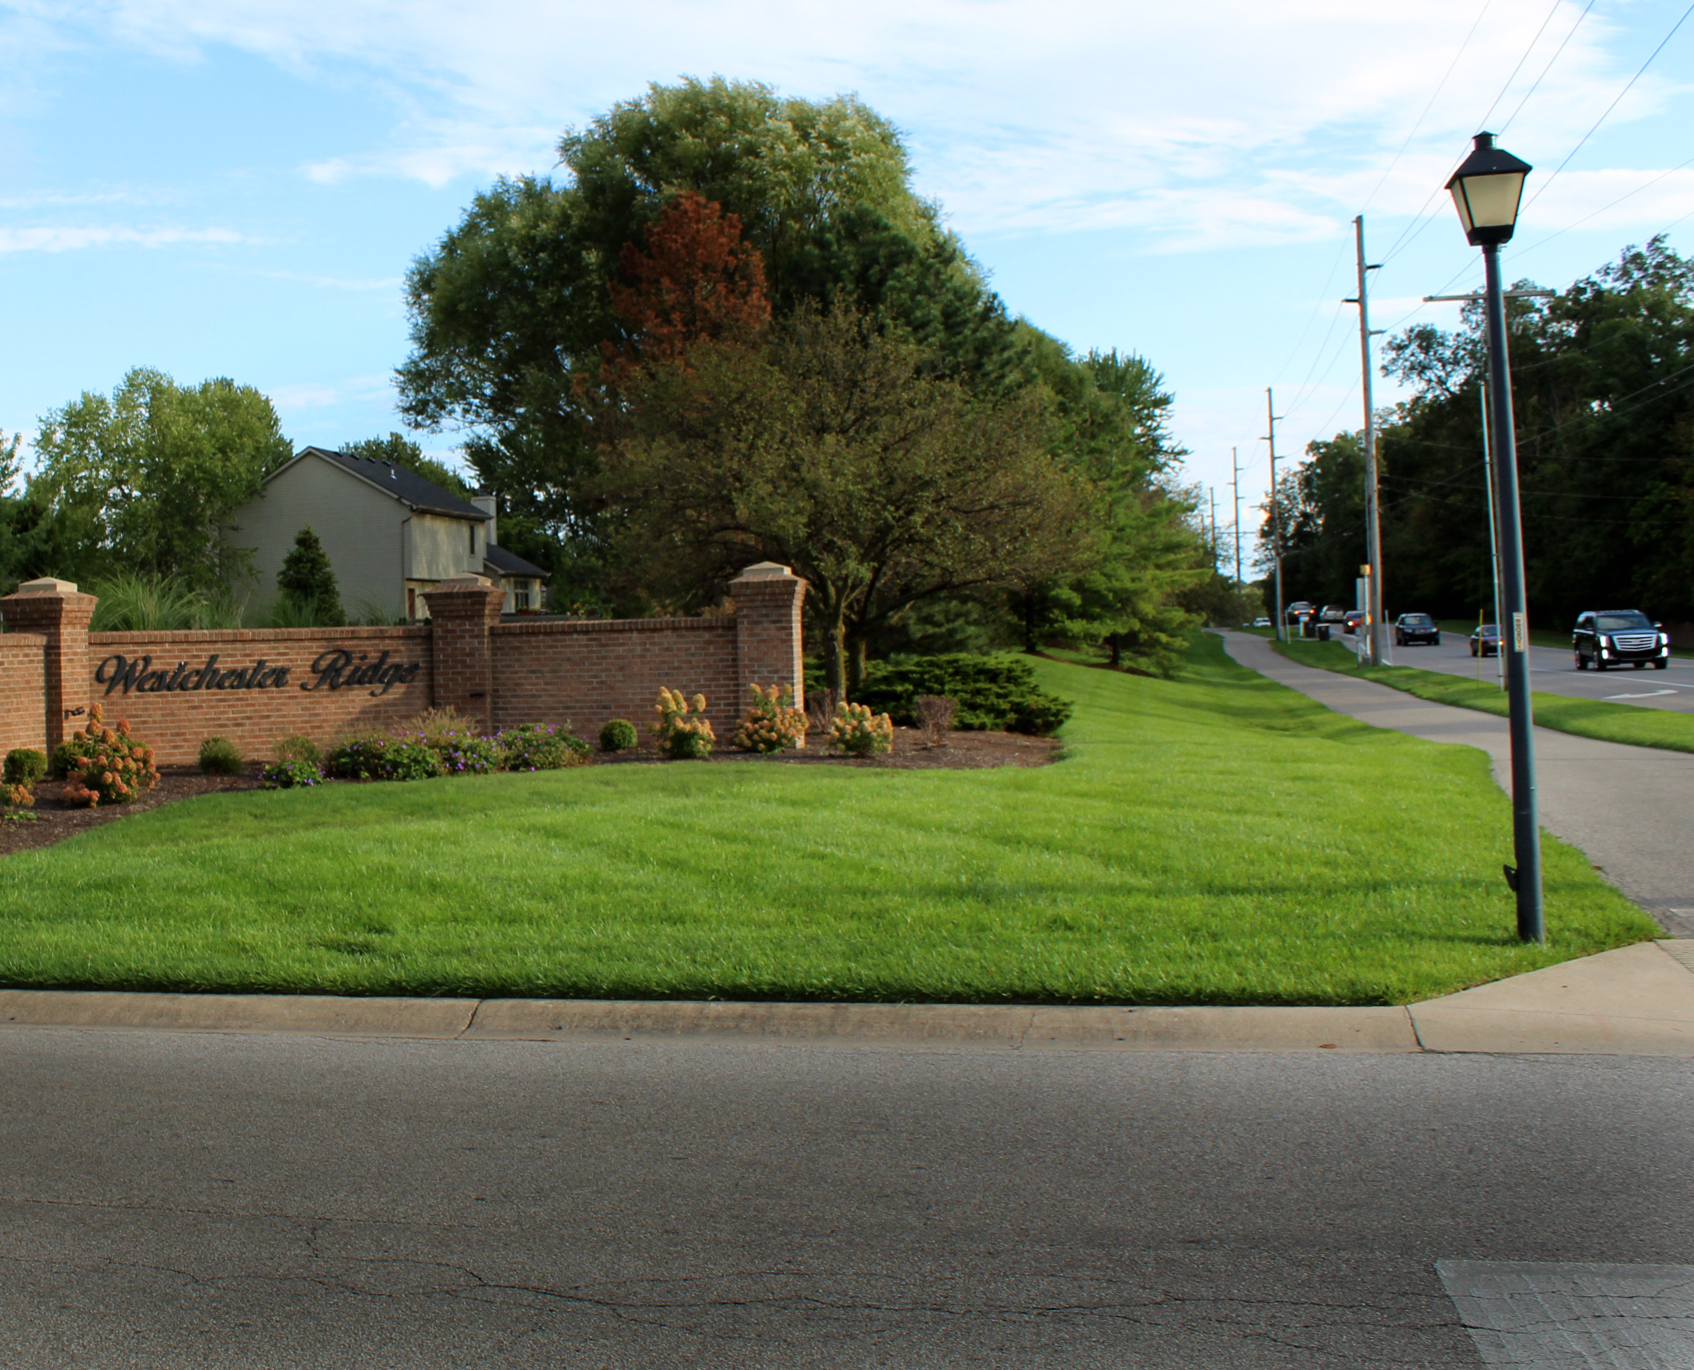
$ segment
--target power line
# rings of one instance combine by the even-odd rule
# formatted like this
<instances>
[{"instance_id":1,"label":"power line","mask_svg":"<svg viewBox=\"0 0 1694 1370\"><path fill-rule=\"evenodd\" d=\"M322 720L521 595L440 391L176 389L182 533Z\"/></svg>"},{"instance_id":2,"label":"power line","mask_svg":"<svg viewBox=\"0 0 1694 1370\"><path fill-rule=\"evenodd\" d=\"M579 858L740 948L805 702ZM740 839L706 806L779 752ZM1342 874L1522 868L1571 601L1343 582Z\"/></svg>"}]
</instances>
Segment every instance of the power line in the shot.
<instances>
[{"instance_id":1,"label":"power line","mask_svg":"<svg viewBox=\"0 0 1694 1370\"><path fill-rule=\"evenodd\" d=\"M1485 129L1489 118L1501 101L1533 51L1554 16L1563 5L1564 0L1554 0L1553 4L1522 55L1486 112L1477 123L1478 131Z\"/></svg>"},{"instance_id":2,"label":"power line","mask_svg":"<svg viewBox=\"0 0 1694 1370\"><path fill-rule=\"evenodd\" d=\"M1367 209L1413 139L1447 83L1492 4L1492 0L1484 0L1483 6L1440 81L1397 152L1360 209Z\"/></svg>"},{"instance_id":3,"label":"power line","mask_svg":"<svg viewBox=\"0 0 1694 1370\"><path fill-rule=\"evenodd\" d=\"M1595 123L1581 139L1546 181L1542 183L1525 208L1530 208L1557 178L1634 85L1675 34L1694 11L1692 2Z\"/></svg>"},{"instance_id":4,"label":"power line","mask_svg":"<svg viewBox=\"0 0 1694 1370\"><path fill-rule=\"evenodd\" d=\"M1555 64L1594 6L1595 0L1588 0L1588 3L1553 55L1512 113L1501 127L1502 134L1508 129Z\"/></svg>"}]
</instances>

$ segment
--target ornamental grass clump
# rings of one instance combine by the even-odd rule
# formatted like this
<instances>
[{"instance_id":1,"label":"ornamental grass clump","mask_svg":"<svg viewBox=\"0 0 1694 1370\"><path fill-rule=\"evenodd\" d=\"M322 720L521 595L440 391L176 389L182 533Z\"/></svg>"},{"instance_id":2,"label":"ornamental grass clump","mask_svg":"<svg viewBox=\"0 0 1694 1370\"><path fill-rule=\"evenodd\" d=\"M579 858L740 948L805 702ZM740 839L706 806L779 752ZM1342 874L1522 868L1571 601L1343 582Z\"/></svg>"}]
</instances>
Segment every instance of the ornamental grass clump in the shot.
<instances>
[{"instance_id":1,"label":"ornamental grass clump","mask_svg":"<svg viewBox=\"0 0 1694 1370\"><path fill-rule=\"evenodd\" d=\"M202 741L198 753L198 765L203 774L240 775L244 769L244 762L239 751L229 739L221 737L210 737Z\"/></svg>"},{"instance_id":2,"label":"ornamental grass clump","mask_svg":"<svg viewBox=\"0 0 1694 1370\"><path fill-rule=\"evenodd\" d=\"M740 720L732 741L741 750L767 754L804 746L808 724L805 712L793 706L792 686L774 684L765 688L751 684L752 704Z\"/></svg>"},{"instance_id":3,"label":"ornamental grass clump","mask_svg":"<svg viewBox=\"0 0 1694 1370\"><path fill-rule=\"evenodd\" d=\"M894 726L888 714L874 714L867 705L853 703L841 703L831 723L831 746L850 755L868 756L888 752L892 746Z\"/></svg>"},{"instance_id":4,"label":"ornamental grass clump","mask_svg":"<svg viewBox=\"0 0 1694 1370\"><path fill-rule=\"evenodd\" d=\"M561 726L545 724L527 724L501 731L494 739L502 754L501 769L513 772L534 772L588 764L593 760L592 748L585 740L569 732L569 722Z\"/></svg>"},{"instance_id":5,"label":"ornamental grass clump","mask_svg":"<svg viewBox=\"0 0 1694 1370\"><path fill-rule=\"evenodd\" d=\"M704 716L707 705L704 694L696 694L691 702L679 692L660 686L655 709L658 718L652 729L660 748L674 759L703 759L711 753L716 741L712 725Z\"/></svg>"},{"instance_id":6,"label":"ornamental grass clump","mask_svg":"<svg viewBox=\"0 0 1694 1370\"><path fill-rule=\"evenodd\" d=\"M67 778L60 799L70 806L95 807L102 803L125 803L153 787L159 778L152 747L130 736L128 722L120 720L115 730L105 727L101 705L95 705L85 728L55 748L49 771Z\"/></svg>"}]
</instances>

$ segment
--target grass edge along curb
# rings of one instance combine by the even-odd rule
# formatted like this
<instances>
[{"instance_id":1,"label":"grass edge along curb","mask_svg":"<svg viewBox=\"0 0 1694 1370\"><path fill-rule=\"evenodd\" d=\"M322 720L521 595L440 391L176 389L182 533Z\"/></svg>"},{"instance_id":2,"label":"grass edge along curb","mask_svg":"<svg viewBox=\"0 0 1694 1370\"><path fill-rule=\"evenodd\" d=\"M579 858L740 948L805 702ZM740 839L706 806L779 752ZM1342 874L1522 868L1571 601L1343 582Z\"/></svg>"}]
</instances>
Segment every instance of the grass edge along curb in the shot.
<instances>
[{"instance_id":1,"label":"grass edge along curb","mask_svg":"<svg viewBox=\"0 0 1694 1370\"><path fill-rule=\"evenodd\" d=\"M54 846L5 857L0 899L0 984L17 987L461 997L1136 1005L1386 1005L1420 1000L1655 936L1658 930L1567 845L1546 844L1550 943L1521 945L1498 863L1510 847L1510 811L1481 754L1368 727L1231 661L1208 635L1173 681L1037 660L1041 682L1077 702L1062 764L1033 769L915 770L810 767L752 758L730 764L593 767L390 786L346 786L205 796L108 824Z\"/></svg>"},{"instance_id":2,"label":"grass edge along curb","mask_svg":"<svg viewBox=\"0 0 1694 1370\"><path fill-rule=\"evenodd\" d=\"M1663 710L1649 710L1622 704L1537 691L1531 693L1535 725L1601 741L1683 752L1694 752L1694 716ZM1410 666L1370 667L1357 663L1352 649L1343 643L1298 641L1292 643L1272 642L1278 654L1295 663L1382 684L1427 701L1508 717L1507 697L1493 680L1478 681Z\"/></svg>"}]
</instances>

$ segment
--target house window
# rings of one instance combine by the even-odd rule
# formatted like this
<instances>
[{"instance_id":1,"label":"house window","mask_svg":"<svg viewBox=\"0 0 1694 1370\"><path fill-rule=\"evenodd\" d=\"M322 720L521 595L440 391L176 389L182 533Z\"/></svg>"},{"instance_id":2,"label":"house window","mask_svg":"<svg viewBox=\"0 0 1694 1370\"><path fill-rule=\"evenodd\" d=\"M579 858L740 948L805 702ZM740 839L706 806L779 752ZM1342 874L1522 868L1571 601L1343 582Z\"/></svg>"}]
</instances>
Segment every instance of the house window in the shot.
<instances>
[{"instance_id":1,"label":"house window","mask_svg":"<svg viewBox=\"0 0 1694 1370\"><path fill-rule=\"evenodd\" d=\"M473 523L469 528L470 554L474 557L476 553L476 528Z\"/></svg>"},{"instance_id":2,"label":"house window","mask_svg":"<svg viewBox=\"0 0 1694 1370\"><path fill-rule=\"evenodd\" d=\"M527 581L514 582L514 607L518 609L527 609L531 607L530 588L531 583Z\"/></svg>"},{"instance_id":3,"label":"house window","mask_svg":"<svg viewBox=\"0 0 1694 1370\"><path fill-rule=\"evenodd\" d=\"M417 616L417 606L416 604L417 592L415 587L408 587L407 593L408 597L408 618L415 620Z\"/></svg>"}]
</instances>

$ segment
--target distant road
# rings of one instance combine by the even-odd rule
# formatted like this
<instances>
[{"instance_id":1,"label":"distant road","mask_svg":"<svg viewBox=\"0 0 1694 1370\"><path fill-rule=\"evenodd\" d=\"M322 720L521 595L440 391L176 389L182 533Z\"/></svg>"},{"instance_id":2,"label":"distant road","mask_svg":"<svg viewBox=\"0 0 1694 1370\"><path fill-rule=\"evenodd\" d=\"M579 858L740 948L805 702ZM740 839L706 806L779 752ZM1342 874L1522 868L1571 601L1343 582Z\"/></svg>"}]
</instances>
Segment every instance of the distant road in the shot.
<instances>
[{"instance_id":1,"label":"distant road","mask_svg":"<svg viewBox=\"0 0 1694 1370\"><path fill-rule=\"evenodd\" d=\"M1694 658L1673 657L1667 670L1623 668L1606 671L1576 671L1571 651L1534 647L1530 656L1533 690L1575 697L1690 713L1694 713ZM1452 635L1444 630L1439 645L1391 647L1394 663L1463 677L1499 680L1499 666L1497 657L1473 658L1469 655L1468 635Z\"/></svg>"}]
</instances>

